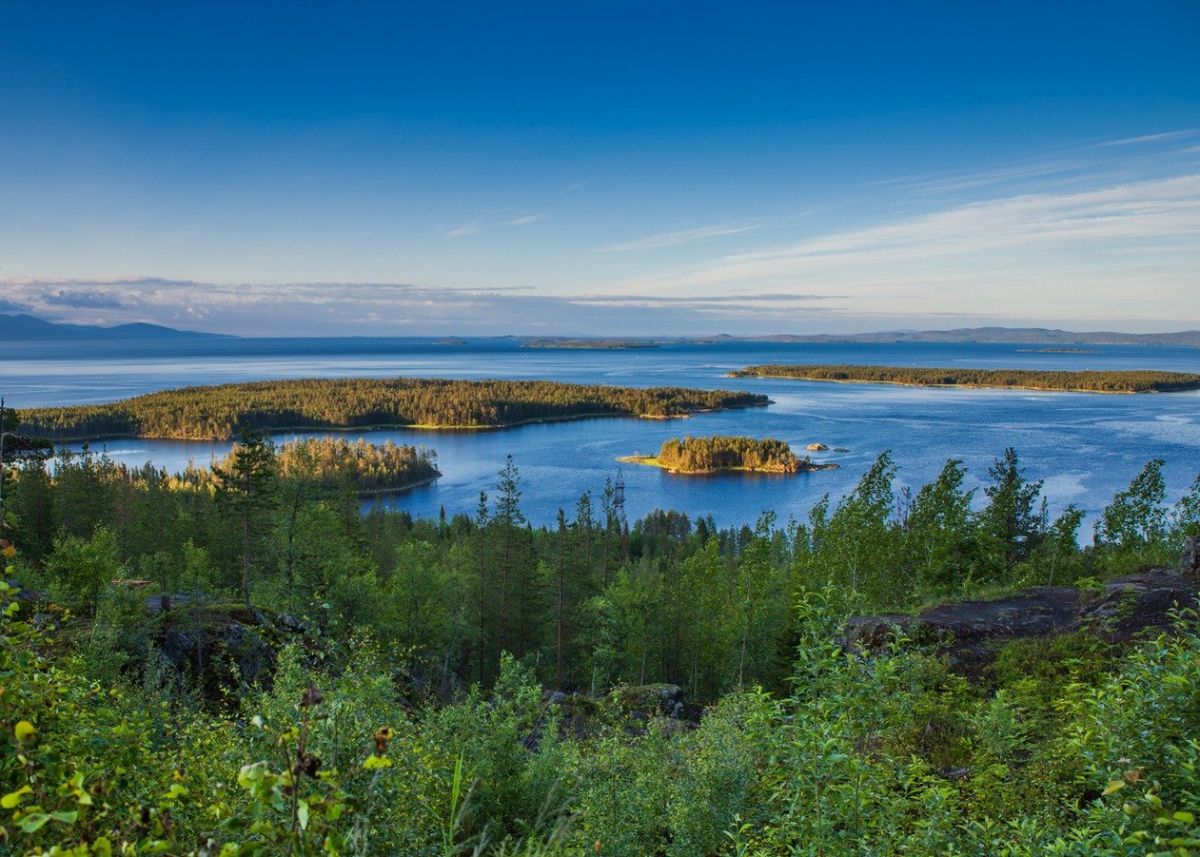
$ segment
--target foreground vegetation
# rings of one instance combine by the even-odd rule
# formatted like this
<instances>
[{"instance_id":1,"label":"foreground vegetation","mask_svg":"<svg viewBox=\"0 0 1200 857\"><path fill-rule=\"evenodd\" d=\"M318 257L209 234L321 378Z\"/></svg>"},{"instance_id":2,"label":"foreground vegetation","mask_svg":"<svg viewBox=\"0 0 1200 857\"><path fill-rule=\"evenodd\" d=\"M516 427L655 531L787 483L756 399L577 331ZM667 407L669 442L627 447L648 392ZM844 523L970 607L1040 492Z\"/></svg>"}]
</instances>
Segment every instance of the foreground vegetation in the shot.
<instances>
[{"instance_id":1,"label":"foreground vegetation","mask_svg":"<svg viewBox=\"0 0 1200 857\"><path fill-rule=\"evenodd\" d=\"M601 416L675 417L702 411L767 405L767 397L756 394L671 388L638 388L569 384L546 381L477 381L403 378L395 379L337 379L254 382L161 391L107 404L19 410L19 429L24 434L60 440L87 440L105 437L138 437L184 439L229 439L246 429L265 431L295 429L358 429L370 427L499 428L530 422Z\"/></svg>"},{"instance_id":2,"label":"foreground vegetation","mask_svg":"<svg viewBox=\"0 0 1200 857\"><path fill-rule=\"evenodd\" d=\"M322 854L819 855L861 854L990 855L1188 854L1200 837L1193 813L1200 809L1200 640L1194 614L1181 611L1175 632L1121 647L1083 633L1009 645L982 683L967 681L938 652L899 644L869 659L837 644L844 619L858 612L908 611L936 599L993 594L1030 583L1096 587L1096 582L1150 563L1176 563L1184 536L1200 534L1200 481L1173 507L1165 499L1160 462L1150 462L1105 510L1086 548L1077 541L1082 514L1070 507L1053 518L1011 449L998 459L976 498L958 461L915 493L894 493L895 466L885 454L846 498L819 503L804 519L729 530L664 511L625 527L611 486L547 528L530 528L520 510L520 474L511 459L474 515L422 520L384 511L361 516L355 498L282 472L260 436L248 435L217 490L203 490L152 468L130 469L91 455L60 454L51 477L30 444L4 486L5 585L0 586L0 788L4 849L14 853ZM681 685L695 711L682 719L632 713L630 699L661 694L657 681ZM251 634L265 635L276 654L270 683L241 652ZM147 592L172 593L168 608Z\"/></svg>"},{"instance_id":3,"label":"foreground vegetation","mask_svg":"<svg viewBox=\"0 0 1200 857\"><path fill-rule=\"evenodd\" d=\"M1200 389L1200 374L1140 370L1076 371L957 369L840 364L836 365L813 364L809 365L758 365L731 372L731 377L770 377L803 380L899 384L905 385L1004 388L1081 392L1126 393L1168 392Z\"/></svg>"},{"instance_id":4,"label":"foreground vegetation","mask_svg":"<svg viewBox=\"0 0 1200 857\"><path fill-rule=\"evenodd\" d=\"M797 457L786 442L775 439L758 439L742 436L689 437L681 439L669 439L663 443L656 456L624 456L621 461L660 467L676 473L701 474L735 471L788 474L829 467L813 464L810 459Z\"/></svg>"}]
</instances>

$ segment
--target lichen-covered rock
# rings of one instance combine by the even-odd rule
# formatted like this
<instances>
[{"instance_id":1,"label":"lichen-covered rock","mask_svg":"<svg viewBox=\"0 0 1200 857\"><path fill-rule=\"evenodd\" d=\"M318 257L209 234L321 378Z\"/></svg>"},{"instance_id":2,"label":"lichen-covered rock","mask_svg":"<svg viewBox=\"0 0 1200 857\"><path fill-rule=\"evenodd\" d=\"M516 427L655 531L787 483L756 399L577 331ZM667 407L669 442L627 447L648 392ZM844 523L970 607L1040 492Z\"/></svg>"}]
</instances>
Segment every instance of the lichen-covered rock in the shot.
<instances>
[{"instance_id":1,"label":"lichen-covered rock","mask_svg":"<svg viewBox=\"0 0 1200 857\"><path fill-rule=\"evenodd\" d=\"M868 653L878 652L895 641L898 633L915 645L943 650L953 668L968 675L978 675L988 666L1002 646L1014 640L1035 638L1086 631L1112 642L1122 642L1170 628L1178 609L1196 606L1198 578L1174 569L1152 568L1108 581L1099 591L1087 591L1070 587L1032 587L995 600L955 602L931 607L914 616L894 615L859 617L848 622L842 643L848 648Z\"/></svg>"},{"instance_id":2,"label":"lichen-covered rock","mask_svg":"<svg viewBox=\"0 0 1200 857\"><path fill-rule=\"evenodd\" d=\"M1183 551L1180 572L1193 578L1200 578L1200 537L1192 536L1186 539Z\"/></svg>"},{"instance_id":3,"label":"lichen-covered rock","mask_svg":"<svg viewBox=\"0 0 1200 857\"><path fill-rule=\"evenodd\" d=\"M1088 600L1081 606L1075 625L1081 629L1092 630L1111 641L1126 641L1148 630L1166 630L1172 625L1177 609L1195 606L1197 594L1197 580L1192 576L1168 569L1154 568L1111 580L1106 583L1103 593Z\"/></svg>"},{"instance_id":4,"label":"lichen-covered rock","mask_svg":"<svg viewBox=\"0 0 1200 857\"><path fill-rule=\"evenodd\" d=\"M184 680L195 685L210 702L221 702L230 694L249 686L269 687L273 678L279 648L304 630L293 620L272 616L264 611L239 604L205 604L176 596L166 599L154 597L146 608L160 619L156 643L161 658Z\"/></svg>"},{"instance_id":5,"label":"lichen-covered rock","mask_svg":"<svg viewBox=\"0 0 1200 857\"><path fill-rule=\"evenodd\" d=\"M619 693L622 705L635 717L649 717L657 714L682 720L685 712L684 695L682 688L673 684L650 684L648 685L626 686L620 688Z\"/></svg>"}]
</instances>

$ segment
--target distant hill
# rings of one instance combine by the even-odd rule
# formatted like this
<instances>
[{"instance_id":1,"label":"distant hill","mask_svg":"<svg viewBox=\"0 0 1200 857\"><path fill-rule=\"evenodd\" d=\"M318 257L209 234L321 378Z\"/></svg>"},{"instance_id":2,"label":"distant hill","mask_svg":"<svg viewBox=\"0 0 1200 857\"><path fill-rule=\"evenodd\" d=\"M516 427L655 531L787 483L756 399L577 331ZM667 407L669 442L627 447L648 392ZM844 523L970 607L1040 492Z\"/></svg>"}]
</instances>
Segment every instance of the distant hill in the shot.
<instances>
[{"instance_id":1,"label":"distant hill","mask_svg":"<svg viewBox=\"0 0 1200 857\"><path fill-rule=\"evenodd\" d=\"M657 341L643 338L596 338L538 337L520 339L522 348L567 349L592 349L605 350L657 348L661 344Z\"/></svg>"},{"instance_id":2,"label":"distant hill","mask_svg":"<svg viewBox=\"0 0 1200 857\"><path fill-rule=\"evenodd\" d=\"M69 340L108 340L204 338L214 338L222 335L175 329L147 323L132 323L108 327L57 323L47 321L24 314L0 314L0 341Z\"/></svg>"},{"instance_id":3,"label":"distant hill","mask_svg":"<svg viewBox=\"0 0 1200 857\"><path fill-rule=\"evenodd\" d=\"M752 341L775 342L849 342L882 343L918 342L933 343L1007 343L1064 345L1165 345L1189 347L1200 347L1200 329L1167 333L1138 334L1102 331L1094 332L1076 332L1057 329L1034 328L980 327L947 330L901 331L853 334L781 335L750 337Z\"/></svg>"}]
</instances>

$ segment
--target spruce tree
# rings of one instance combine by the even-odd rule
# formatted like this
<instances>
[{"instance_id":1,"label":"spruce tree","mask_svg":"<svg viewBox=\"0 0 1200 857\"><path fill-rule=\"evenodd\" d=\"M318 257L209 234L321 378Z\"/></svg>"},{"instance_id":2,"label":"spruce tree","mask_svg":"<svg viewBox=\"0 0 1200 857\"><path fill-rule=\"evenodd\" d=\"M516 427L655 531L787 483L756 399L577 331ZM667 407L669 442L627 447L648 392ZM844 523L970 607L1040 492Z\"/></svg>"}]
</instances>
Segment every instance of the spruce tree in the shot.
<instances>
[{"instance_id":1,"label":"spruce tree","mask_svg":"<svg viewBox=\"0 0 1200 857\"><path fill-rule=\"evenodd\" d=\"M274 445L270 438L261 432L248 429L243 432L224 466L212 466L217 482L217 497L227 519L235 523L239 533L241 562L241 589L244 600L249 604L250 598L252 568L256 561L259 544L270 524L277 497L277 465Z\"/></svg>"}]
</instances>

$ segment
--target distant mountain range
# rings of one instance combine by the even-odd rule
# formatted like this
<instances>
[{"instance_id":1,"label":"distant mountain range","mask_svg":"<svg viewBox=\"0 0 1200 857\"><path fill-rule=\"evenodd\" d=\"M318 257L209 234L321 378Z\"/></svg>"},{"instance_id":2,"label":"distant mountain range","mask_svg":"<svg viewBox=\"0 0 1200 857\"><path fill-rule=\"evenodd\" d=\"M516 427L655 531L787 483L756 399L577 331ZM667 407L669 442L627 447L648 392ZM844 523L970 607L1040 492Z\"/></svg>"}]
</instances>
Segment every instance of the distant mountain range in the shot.
<instances>
[{"instance_id":1,"label":"distant mountain range","mask_svg":"<svg viewBox=\"0 0 1200 857\"><path fill-rule=\"evenodd\" d=\"M711 344L742 342L807 343L996 343L1053 346L1108 345L1152 345L1200 348L1200 330L1139 334L1106 331L1080 332L1042 328L977 327L947 330L897 331L854 334L789 334L746 336L721 335L704 337L524 337L510 336L497 339L511 340L527 348L610 349L632 349L684 343ZM49 322L26 314L0 314L0 342L46 340L52 341L91 340L162 340L208 338L238 338L225 335L182 330L146 323L132 323L108 327ZM444 337L438 340L443 344L466 344L469 340L456 337Z\"/></svg>"},{"instance_id":2,"label":"distant mountain range","mask_svg":"<svg viewBox=\"0 0 1200 857\"><path fill-rule=\"evenodd\" d=\"M147 323L134 323L105 327L93 325L81 325L50 322L24 314L0 314L0 341L19 341L104 340L208 338L220 337L222 335L175 329Z\"/></svg>"},{"instance_id":3,"label":"distant mountain range","mask_svg":"<svg viewBox=\"0 0 1200 857\"><path fill-rule=\"evenodd\" d=\"M1144 334L1112 332L1079 332L1042 328L979 327L947 330L873 332L857 334L789 334L742 336L723 334L705 337L640 337L617 339L598 337L555 337L517 338L524 347L553 348L643 348L680 343L699 344L714 344L744 342L792 343L993 343L1053 346L1104 345L1158 345L1200 348L1200 330Z\"/></svg>"}]
</instances>

